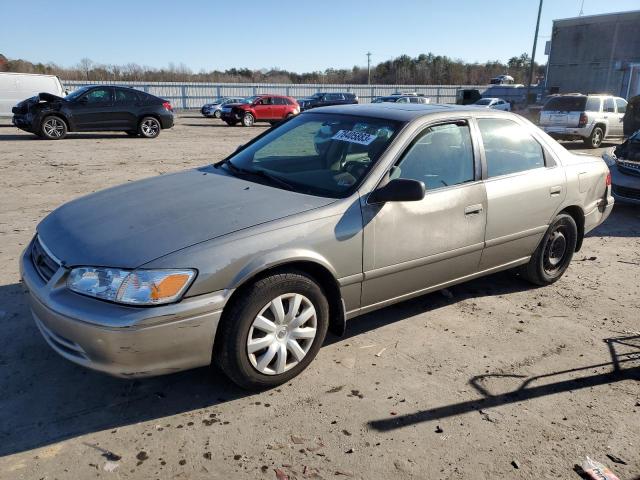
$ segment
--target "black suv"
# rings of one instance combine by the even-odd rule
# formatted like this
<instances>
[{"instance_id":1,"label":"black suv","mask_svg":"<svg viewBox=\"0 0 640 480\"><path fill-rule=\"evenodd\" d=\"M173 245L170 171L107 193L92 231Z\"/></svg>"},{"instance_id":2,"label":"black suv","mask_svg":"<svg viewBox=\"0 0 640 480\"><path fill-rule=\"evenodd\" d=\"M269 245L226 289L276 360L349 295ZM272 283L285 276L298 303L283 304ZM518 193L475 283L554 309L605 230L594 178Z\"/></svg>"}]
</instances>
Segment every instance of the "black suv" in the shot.
<instances>
[{"instance_id":1,"label":"black suv","mask_svg":"<svg viewBox=\"0 0 640 480\"><path fill-rule=\"evenodd\" d=\"M12 109L14 126L47 139L57 140L64 138L69 131L123 131L132 136L141 136L147 138L156 138L162 129L172 128L174 122L172 105L168 101L131 88L111 86L87 86L78 89L63 98L47 93L42 93L21 102Z\"/></svg>"},{"instance_id":2,"label":"black suv","mask_svg":"<svg viewBox=\"0 0 640 480\"><path fill-rule=\"evenodd\" d=\"M358 104L358 97L353 93L320 92L308 97L297 100L301 110L302 111L317 107L337 105L354 104Z\"/></svg>"}]
</instances>

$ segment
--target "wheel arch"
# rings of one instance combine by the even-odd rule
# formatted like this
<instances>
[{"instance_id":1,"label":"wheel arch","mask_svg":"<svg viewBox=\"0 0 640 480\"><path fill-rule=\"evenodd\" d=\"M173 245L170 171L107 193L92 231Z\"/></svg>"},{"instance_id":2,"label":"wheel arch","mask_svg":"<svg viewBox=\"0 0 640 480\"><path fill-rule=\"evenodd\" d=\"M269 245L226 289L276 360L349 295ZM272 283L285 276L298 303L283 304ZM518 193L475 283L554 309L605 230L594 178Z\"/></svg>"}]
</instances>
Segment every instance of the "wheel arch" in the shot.
<instances>
[{"instance_id":1,"label":"wheel arch","mask_svg":"<svg viewBox=\"0 0 640 480\"><path fill-rule=\"evenodd\" d=\"M584 212L581 207L576 205L572 205L564 208L558 213L560 214L564 213L571 216L575 222L578 230L578 234L575 251L576 252L580 251L583 242L584 234L584 225L585 223Z\"/></svg>"},{"instance_id":2,"label":"wheel arch","mask_svg":"<svg viewBox=\"0 0 640 480\"><path fill-rule=\"evenodd\" d=\"M74 131L72 124L67 116L63 113L59 111L51 111L42 113L39 123L41 129L43 123L46 118L51 117L57 117L64 121L66 125L67 131L68 132Z\"/></svg>"},{"instance_id":3,"label":"wheel arch","mask_svg":"<svg viewBox=\"0 0 640 480\"><path fill-rule=\"evenodd\" d=\"M139 127L142 120L146 117L151 117L155 118L158 122L162 131L163 128L161 119L159 115L155 113L151 112L152 113L146 113L138 115L136 128L137 127Z\"/></svg>"},{"instance_id":4,"label":"wheel arch","mask_svg":"<svg viewBox=\"0 0 640 480\"><path fill-rule=\"evenodd\" d=\"M602 129L603 133L603 141L605 136L606 138L607 133L607 127L606 123L600 122L596 122L594 125L594 129L598 127L599 127Z\"/></svg>"},{"instance_id":5,"label":"wheel arch","mask_svg":"<svg viewBox=\"0 0 640 480\"><path fill-rule=\"evenodd\" d=\"M233 292L228 299L223 310L221 322L226 320L225 312L231 311L231 306L242 298L247 288L254 283L264 277L283 272L299 272L307 275L316 281L325 294L329 305L329 330L336 335L343 335L346 325L346 319L344 306L335 271L328 262L318 255L304 255L299 254L286 258L272 259L264 259L250 264L235 277L230 288ZM218 328L214 345L219 344L218 335L222 329Z\"/></svg>"}]
</instances>

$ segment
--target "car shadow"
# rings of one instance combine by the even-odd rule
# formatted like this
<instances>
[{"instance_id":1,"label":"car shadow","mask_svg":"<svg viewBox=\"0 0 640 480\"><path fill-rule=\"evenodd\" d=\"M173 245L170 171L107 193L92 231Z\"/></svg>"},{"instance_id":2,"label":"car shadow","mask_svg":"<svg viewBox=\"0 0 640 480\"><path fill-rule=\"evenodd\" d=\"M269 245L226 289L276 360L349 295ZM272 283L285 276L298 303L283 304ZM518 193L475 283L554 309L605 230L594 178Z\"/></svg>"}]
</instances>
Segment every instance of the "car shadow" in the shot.
<instances>
[{"instance_id":1,"label":"car shadow","mask_svg":"<svg viewBox=\"0 0 640 480\"><path fill-rule=\"evenodd\" d=\"M60 357L46 344L31 318L27 295L22 284L0 286L0 304L3 308L0 324L4 334L0 338L0 447L0 457L40 447L56 442L94 432L167 417L198 409L208 408L240 398L260 394L241 390L212 366L160 377L133 380L115 378L80 367ZM448 298L439 293L428 294L349 321L345 336L340 337L330 334L325 341L325 346L353 337L370 330L471 297L502 294L532 288L528 283L514 279L510 273L502 273L452 288L453 298Z\"/></svg>"},{"instance_id":2,"label":"car shadow","mask_svg":"<svg viewBox=\"0 0 640 480\"><path fill-rule=\"evenodd\" d=\"M115 139L130 138L134 140L142 137L128 137L127 133L121 132L99 133L69 133L64 139L58 140L48 140L37 136L37 135L24 132L23 134L0 134L0 141L13 141L18 140L41 141L63 141L77 139Z\"/></svg>"},{"instance_id":3,"label":"car shadow","mask_svg":"<svg viewBox=\"0 0 640 480\"><path fill-rule=\"evenodd\" d=\"M234 128L221 121L220 122L212 123L183 123L182 125L186 126L195 127L201 127L212 128L210 127L219 128ZM239 124L235 126L240 126Z\"/></svg>"},{"instance_id":4,"label":"car shadow","mask_svg":"<svg viewBox=\"0 0 640 480\"><path fill-rule=\"evenodd\" d=\"M612 237L635 238L640 237L640 208L635 205L630 205L622 203L616 203L608 219L585 236L588 237Z\"/></svg>"},{"instance_id":5,"label":"car shadow","mask_svg":"<svg viewBox=\"0 0 640 480\"><path fill-rule=\"evenodd\" d=\"M605 141L601 143L600 147L593 149L591 149L585 145L583 141L579 140L571 141L562 141L562 140L558 142L566 149L570 151L577 150L585 151L589 154L588 150L592 150L594 156L600 156L601 154L599 149L612 147L621 144L623 140L611 140Z\"/></svg>"}]
</instances>

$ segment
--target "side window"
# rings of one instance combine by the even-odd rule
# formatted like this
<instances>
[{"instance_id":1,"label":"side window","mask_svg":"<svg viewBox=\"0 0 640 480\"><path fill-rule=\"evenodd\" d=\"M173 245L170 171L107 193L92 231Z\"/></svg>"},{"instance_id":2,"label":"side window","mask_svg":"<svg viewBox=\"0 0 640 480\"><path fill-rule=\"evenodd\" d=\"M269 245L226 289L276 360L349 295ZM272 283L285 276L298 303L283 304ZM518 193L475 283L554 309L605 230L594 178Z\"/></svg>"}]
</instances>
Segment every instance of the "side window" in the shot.
<instances>
[{"instance_id":1,"label":"side window","mask_svg":"<svg viewBox=\"0 0 640 480\"><path fill-rule=\"evenodd\" d=\"M409 98L407 97L401 97L395 102L398 103L409 103Z\"/></svg>"},{"instance_id":2,"label":"side window","mask_svg":"<svg viewBox=\"0 0 640 480\"><path fill-rule=\"evenodd\" d=\"M275 105L286 105L287 103L284 98L278 97L277 97L273 99Z\"/></svg>"},{"instance_id":3,"label":"side window","mask_svg":"<svg viewBox=\"0 0 640 480\"><path fill-rule=\"evenodd\" d=\"M493 118L477 119L483 142L489 178L544 167L545 159L542 147L523 126L510 120Z\"/></svg>"},{"instance_id":4,"label":"side window","mask_svg":"<svg viewBox=\"0 0 640 480\"><path fill-rule=\"evenodd\" d=\"M604 111L607 112L611 113L615 112L615 106L613 98L609 97L606 97L604 101Z\"/></svg>"},{"instance_id":5,"label":"side window","mask_svg":"<svg viewBox=\"0 0 640 480\"><path fill-rule=\"evenodd\" d=\"M615 99L618 113L626 113L627 103L624 99L618 98Z\"/></svg>"},{"instance_id":6,"label":"side window","mask_svg":"<svg viewBox=\"0 0 640 480\"><path fill-rule=\"evenodd\" d=\"M138 102L138 98L137 94L133 91L120 89L115 89L115 99L116 103L125 104L133 104Z\"/></svg>"},{"instance_id":7,"label":"side window","mask_svg":"<svg viewBox=\"0 0 640 480\"><path fill-rule=\"evenodd\" d=\"M601 101L599 97L588 97L586 102L585 111L594 112L600 112L601 110Z\"/></svg>"},{"instance_id":8,"label":"side window","mask_svg":"<svg viewBox=\"0 0 640 480\"><path fill-rule=\"evenodd\" d=\"M109 103L112 101L111 92L111 88L96 88L85 95L86 100L90 104Z\"/></svg>"},{"instance_id":9,"label":"side window","mask_svg":"<svg viewBox=\"0 0 640 480\"><path fill-rule=\"evenodd\" d=\"M391 175L392 178L401 178L422 181L428 189L435 189L469 182L474 180L474 161L473 150L469 127L466 123L448 123L429 127L425 129L407 150L399 164L394 169Z\"/></svg>"},{"instance_id":10,"label":"side window","mask_svg":"<svg viewBox=\"0 0 640 480\"><path fill-rule=\"evenodd\" d=\"M419 103L419 98L417 97L412 97L409 99L410 103Z\"/></svg>"}]
</instances>

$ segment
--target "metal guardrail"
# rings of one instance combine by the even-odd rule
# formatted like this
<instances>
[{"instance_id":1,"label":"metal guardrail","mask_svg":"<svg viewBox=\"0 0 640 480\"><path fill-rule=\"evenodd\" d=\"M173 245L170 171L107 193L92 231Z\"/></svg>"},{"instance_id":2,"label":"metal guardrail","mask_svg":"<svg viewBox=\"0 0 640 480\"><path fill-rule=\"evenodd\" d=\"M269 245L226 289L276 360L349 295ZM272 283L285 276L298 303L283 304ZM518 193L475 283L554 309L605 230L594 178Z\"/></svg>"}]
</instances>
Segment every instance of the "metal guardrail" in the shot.
<instances>
[{"instance_id":1,"label":"metal guardrail","mask_svg":"<svg viewBox=\"0 0 640 480\"><path fill-rule=\"evenodd\" d=\"M205 103L217 97L226 96L239 96L244 97L264 93L282 94L298 98L309 96L318 92L351 92L357 95L361 103L369 103L374 97L390 95L396 92L415 92L429 97L432 103L455 103L457 94L460 89L475 89L484 90L487 86L467 85L360 85L338 84L287 84L265 83L203 83L96 81L67 80L62 82L68 90L72 91L83 86L99 84L128 86L141 90L168 100L178 109L198 109Z\"/></svg>"}]
</instances>

